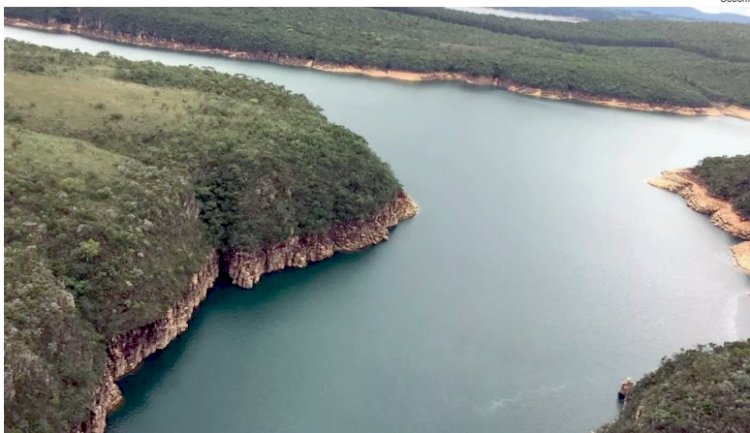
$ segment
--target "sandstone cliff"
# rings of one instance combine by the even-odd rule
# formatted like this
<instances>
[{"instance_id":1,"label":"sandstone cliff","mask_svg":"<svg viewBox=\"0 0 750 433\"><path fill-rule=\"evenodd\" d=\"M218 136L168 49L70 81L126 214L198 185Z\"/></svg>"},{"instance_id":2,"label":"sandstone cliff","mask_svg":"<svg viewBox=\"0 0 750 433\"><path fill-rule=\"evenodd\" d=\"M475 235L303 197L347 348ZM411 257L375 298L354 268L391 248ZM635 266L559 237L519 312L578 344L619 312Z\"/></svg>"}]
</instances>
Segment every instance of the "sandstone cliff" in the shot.
<instances>
[{"instance_id":1,"label":"sandstone cliff","mask_svg":"<svg viewBox=\"0 0 750 433\"><path fill-rule=\"evenodd\" d=\"M255 251L234 251L227 254L228 272L234 284L248 288L255 285L263 274L280 270L289 267L305 267L309 263L325 259L337 252L348 252L355 251L388 239L389 229L405 219L411 218L416 215L418 208L414 201L405 193L401 192L395 199L375 215L365 220L353 221L339 224L322 234L293 237L285 242Z\"/></svg>"},{"instance_id":2,"label":"sandstone cliff","mask_svg":"<svg viewBox=\"0 0 750 433\"><path fill-rule=\"evenodd\" d=\"M131 372L148 356L165 347L178 335L186 330L193 311L205 298L219 273L219 260L216 252L211 252L207 257L206 263L202 269L193 275L179 299L167 310L162 318L144 327L135 329L110 341L107 348L108 359L105 373L99 388L95 391L88 421L71 430L76 433L101 433L105 430L107 413L116 408L122 400L122 396L115 381Z\"/></svg>"},{"instance_id":3,"label":"sandstone cliff","mask_svg":"<svg viewBox=\"0 0 750 433\"><path fill-rule=\"evenodd\" d=\"M689 207L696 211L710 216L711 222L728 233L745 241L731 247L731 250L738 266L750 274L750 220L744 220L732 207L730 203L712 196L705 187L696 182L688 169L670 171L664 171L661 175L648 180L650 185L676 193L685 199Z\"/></svg>"},{"instance_id":4,"label":"sandstone cliff","mask_svg":"<svg viewBox=\"0 0 750 433\"><path fill-rule=\"evenodd\" d=\"M135 370L148 356L165 347L181 333L185 331L194 311L205 298L220 272L219 256L215 251L207 255L206 263L200 271L193 275L182 294L159 320L112 339L107 346L108 359L106 369L99 386L94 392L88 420L71 429L71 433L104 433L106 426L106 416L122 402L122 396L116 381ZM403 220L414 217L418 210L416 203L404 192L400 192L395 199L373 216L367 219L339 224L323 234L296 237L270 247L254 251L243 251L229 252L225 258L229 265L229 272L235 283L248 289L259 280L262 274L279 270L288 267L304 267L309 263L325 259L337 252L352 252L388 239L389 229Z\"/></svg>"},{"instance_id":5,"label":"sandstone cliff","mask_svg":"<svg viewBox=\"0 0 750 433\"><path fill-rule=\"evenodd\" d=\"M102 23L95 23L91 26L84 22L73 24L62 24L50 19L45 25L17 18L4 17L6 25L75 34L90 38L111 41L119 43L178 51L201 53L231 58L274 63L284 65L309 68L327 72L364 75L377 78L385 78L403 81L457 81L475 85L496 87L511 92L539 98L558 100L573 100L601 106L639 111L669 113L688 116L732 116L750 121L750 108L734 105L717 104L703 107L695 107L627 100L591 94L536 88L516 83L512 81L495 77L443 71L421 72L388 69L336 63L265 52L236 51L157 38L144 33L132 35L108 31L103 29Z\"/></svg>"}]
</instances>

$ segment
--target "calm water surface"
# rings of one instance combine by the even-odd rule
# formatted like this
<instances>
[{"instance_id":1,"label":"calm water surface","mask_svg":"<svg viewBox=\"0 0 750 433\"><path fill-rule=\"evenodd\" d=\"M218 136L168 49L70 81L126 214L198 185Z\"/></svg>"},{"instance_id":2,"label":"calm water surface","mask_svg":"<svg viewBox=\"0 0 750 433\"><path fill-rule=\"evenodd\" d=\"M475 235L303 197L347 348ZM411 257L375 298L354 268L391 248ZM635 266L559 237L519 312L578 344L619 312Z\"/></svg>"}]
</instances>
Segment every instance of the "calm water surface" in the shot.
<instances>
[{"instance_id":1,"label":"calm water surface","mask_svg":"<svg viewBox=\"0 0 750 433\"><path fill-rule=\"evenodd\" d=\"M728 248L734 241L709 223L708 218L688 210L679 197L646 185L644 180L664 169L691 165L708 155L750 153L750 123L728 118L681 118L538 100L488 89L445 83L415 85L232 60L141 49L5 27L7 37L94 53L105 50L131 59L203 66L262 78L307 95L330 119L364 136L380 156L389 162L422 209L419 217L398 227L389 242L358 254L341 256L309 268L269 275L251 292L221 284L200 308L186 333L122 383L126 405L110 418L110 433L219 432L430 432L585 433L616 415L615 392L620 379L653 370L663 355L700 343L750 337L750 280L734 267Z\"/></svg>"}]
</instances>

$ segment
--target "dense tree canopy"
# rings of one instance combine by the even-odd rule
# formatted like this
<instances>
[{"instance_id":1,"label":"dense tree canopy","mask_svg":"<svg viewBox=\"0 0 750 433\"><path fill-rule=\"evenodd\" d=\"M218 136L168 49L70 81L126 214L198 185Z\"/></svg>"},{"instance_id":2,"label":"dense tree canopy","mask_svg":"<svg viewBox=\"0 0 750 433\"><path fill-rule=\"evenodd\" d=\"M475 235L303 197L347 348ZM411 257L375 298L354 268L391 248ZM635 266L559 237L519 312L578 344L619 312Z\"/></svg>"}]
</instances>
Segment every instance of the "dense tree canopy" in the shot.
<instances>
[{"instance_id":1,"label":"dense tree canopy","mask_svg":"<svg viewBox=\"0 0 750 433\"><path fill-rule=\"evenodd\" d=\"M706 158L691 171L706 185L710 192L716 196L730 201L735 209L745 218L750 218L750 155L739 155L732 157L727 156Z\"/></svg>"},{"instance_id":2,"label":"dense tree canopy","mask_svg":"<svg viewBox=\"0 0 750 433\"><path fill-rule=\"evenodd\" d=\"M633 100L694 106L703 106L716 102L750 105L750 50L750 27L736 24L635 21L631 22L555 23L503 18L435 8L401 9L395 10L318 8L164 8L5 8L6 16L18 17L46 23L50 18L92 30L102 30L134 35L146 35L169 40L234 50L283 54L312 60L417 71L453 71L499 77L523 85L566 92L570 91Z\"/></svg>"},{"instance_id":3,"label":"dense tree canopy","mask_svg":"<svg viewBox=\"0 0 750 433\"><path fill-rule=\"evenodd\" d=\"M675 21L671 22L642 20L620 20L605 22L574 23L504 18L492 15L475 14L440 8L393 8L394 11L433 18L442 21L480 28L503 34L512 34L567 43L571 42L599 46L677 48L717 59L746 62L750 61L750 28L746 25L736 24L703 23Z\"/></svg>"},{"instance_id":4,"label":"dense tree canopy","mask_svg":"<svg viewBox=\"0 0 750 433\"><path fill-rule=\"evenodd\" d=\"M750 431L750 340L716 345L704 346L681 352L668 359L664 359L658 369L639 380L629 395L628 400L619 418L611 424L600 429L597 433L742 433Z\"/></svg>"},{"instance_id":5,"label":"dense tree canopy","mask_svg":"<svg viewBox=\"0 0 750 433\"><path fill-rule=\"evenodd\" d=\"M202 69L131 62L102 53L96 56L29 45L9 40L5 42L5 385L6 432L62 432L85 418L92 391L102 377L106 340L157 320L180 297L192 274L198 271L212 249L255 249L296 235L322 232L335 224L369 216L395 197L400 187L389 167L375 156L362 138L330 122L304 97L263 82Z\"/></svg>"}]
</instances>

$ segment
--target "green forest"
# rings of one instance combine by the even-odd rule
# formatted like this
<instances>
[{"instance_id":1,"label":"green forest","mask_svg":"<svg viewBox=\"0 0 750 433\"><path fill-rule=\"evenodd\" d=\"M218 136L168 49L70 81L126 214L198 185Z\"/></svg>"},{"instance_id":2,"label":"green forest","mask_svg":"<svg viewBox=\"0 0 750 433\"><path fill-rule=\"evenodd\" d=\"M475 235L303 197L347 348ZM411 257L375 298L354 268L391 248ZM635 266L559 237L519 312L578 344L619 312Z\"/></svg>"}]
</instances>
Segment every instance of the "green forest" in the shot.
<instances>
[{"instance_id":1,"label":"green forest","mask_svg":"<svg viewBox=\"0 0 750 433\"><path fill-rule=\"evenodd\" d=\"M131 62L102 52L95 56L5 40L5 427L8 432L62 432L86 418L92 392L103 374L106 340L154 321L179 298L191 275L199 270L213 249L255 249L296 235L322 232L335 224L369 216L395 197L401 187L389 167L371 151L364 139L329 121L304 96L293 94L279 86L204 69Z\"/></svg>"},{"instance_id":2,"label":"green forest","mask_svg":"<svg viewBox=\"0 0 750 433\"><path fill-rule=\"evenodd\" d=\"M750 219L750 155L739 155L731 157L726 156L706 158L691 170L713 195L731 202L734 209L745 218Z\"/></svg>"},{"instance_id":3,"label":"green forest","mask_svg":"<svg viewBox=\"0 0 750 433\"><path fill-rule=\"evenodd\" d=\"M713 58L722 60L746 62L750 61L750 51L746 48L750 41L750 33L746 25L736 24L727 25L711 23L617 20L606 22L565 23L567 22L501 18L497 16L466 13L442 8L393 8L394 11L432 18L437 20L485 29L499 34L512 34L534 38L599 46L676 48Z\"/></svg>"},{"instance_id":4,"label":"green forest","mask_svg":"<svg viewBox=\"0 0 750 433\"><path fill-rule=\"evenodd\" d=\"M715 103L730 103L750 106L750 50L750 27L741 24L653 21L617 21L582 23L541 22L475 14L436 8L366 9L352 8L162 8L5 8L5 15L45 23L52 19L89 29L152 37L233 50L282 54L310 60L424 72L445 71L497 77L518 84L544 89L629 100L690 106L705 106Z\"/></svg>"},{"instance_id":5,"label":"green forest","mask_svg":"<svg viewBox=\"0 0 750 433\"><path fill-rule=\"evenodd\" d=\"M701 346L695 349L685 350L667 359L663 359L660 367L639 380L631 392L619 418L614 422L600 429L596 433L741 433L750 431L750 340L716 345Z\"/></svg>"}]
</instances>

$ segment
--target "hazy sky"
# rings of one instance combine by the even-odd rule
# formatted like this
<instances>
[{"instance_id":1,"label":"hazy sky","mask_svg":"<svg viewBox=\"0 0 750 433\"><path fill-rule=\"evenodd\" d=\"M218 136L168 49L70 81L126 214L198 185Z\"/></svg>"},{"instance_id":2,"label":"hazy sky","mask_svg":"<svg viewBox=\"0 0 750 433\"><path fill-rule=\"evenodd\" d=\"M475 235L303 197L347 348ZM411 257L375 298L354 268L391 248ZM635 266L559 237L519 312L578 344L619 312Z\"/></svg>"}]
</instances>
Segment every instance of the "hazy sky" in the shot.
<instances>
[{"instance_id":1,"label":"hazy sky","mask_svg":"<svg viewBox=\"0 0 750 433\"><path fill-rule=\"evenodd\" d=\"M694 7L702 12L711 13L730 13L739 14L743 15L750 16L750 6L740 5L730 5L732 6L716 7Z\"/></svg>"}]
</instances>

